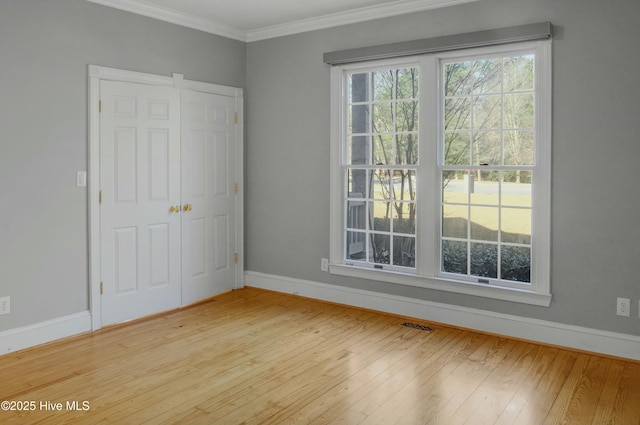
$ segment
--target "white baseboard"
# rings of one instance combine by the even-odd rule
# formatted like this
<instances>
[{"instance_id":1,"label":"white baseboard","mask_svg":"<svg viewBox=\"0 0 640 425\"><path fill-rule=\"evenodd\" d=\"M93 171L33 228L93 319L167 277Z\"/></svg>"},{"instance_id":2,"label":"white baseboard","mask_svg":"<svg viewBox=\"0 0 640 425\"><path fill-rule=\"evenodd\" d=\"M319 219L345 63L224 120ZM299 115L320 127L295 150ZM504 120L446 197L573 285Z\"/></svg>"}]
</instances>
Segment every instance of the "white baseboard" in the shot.
<instances>
[{"instance_id":1,"label":"white baseboard","mask_svg":"<svg viewBox=\"0 0 640 425\"><path fill-rule=\"evenodd\" d=\"M91 316L89 311L78 313L22 327L0 332L0 355L15 351L24 349L81 333L91 331Z\"/></svg>"},{"instance_id":2,"label":"white baseboard","mask_svg":"<svg viewBox=\"0 0 640 425\"><path fill-rule=\"evenodd\" d=\"M454 326L552 345L635 360L640 360L640 337L626 334L605 331L535 319L440 303L327 284L248 271L245 274L245 285L270 290L363 308L401 315Z\"/></svg>"}]
</instances>

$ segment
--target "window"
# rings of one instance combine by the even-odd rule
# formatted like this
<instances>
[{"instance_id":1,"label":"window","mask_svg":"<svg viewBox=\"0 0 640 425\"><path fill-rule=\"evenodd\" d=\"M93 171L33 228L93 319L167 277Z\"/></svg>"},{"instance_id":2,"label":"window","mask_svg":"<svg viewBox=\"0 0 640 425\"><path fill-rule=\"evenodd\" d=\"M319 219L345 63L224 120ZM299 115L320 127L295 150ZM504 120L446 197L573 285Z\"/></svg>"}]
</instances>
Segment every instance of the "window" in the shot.
<instances>
[{"instance_id":1,"label":"window","mask_svg":"<svg viewBox=\"0 0 640 425\"><path fill-rule=\"evenodd\" d=\"M379 61L334 67L332 77L332 233L331 272L339 274L549 306L550 176L550 108L551 84L550 40L426 55L396 60Z\"/></svg>"},{"instance_id":2,"label":"window","mask_svg":"<svg viewBox=\"0 0 640 425\"><path fill-rule=\"evenodd\" d=\"M368 71L346 72L346 106L348 125L346 137L347 159L344 170L347 188L346 195L346 246L345 259L378 266L415 267L416 213L416 167L418 159L418 67L399 68L393 67Z\"/></svg>"}]
</instances>

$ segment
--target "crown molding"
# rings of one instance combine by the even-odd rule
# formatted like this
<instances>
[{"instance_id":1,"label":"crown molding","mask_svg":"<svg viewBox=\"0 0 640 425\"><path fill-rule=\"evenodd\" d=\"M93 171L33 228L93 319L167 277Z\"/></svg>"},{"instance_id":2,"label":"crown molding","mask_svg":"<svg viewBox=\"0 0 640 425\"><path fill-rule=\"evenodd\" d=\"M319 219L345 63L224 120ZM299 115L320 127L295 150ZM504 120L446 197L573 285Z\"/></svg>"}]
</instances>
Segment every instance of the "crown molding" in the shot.
<instances>
[{"instance_id":1,"label":"crown molding","mask_svg":"<svg viewBox=\"0 0 640 425\"><path fill-rule=\"evenodd\" d=\"M142 2L138 0L86 0L86 1L148 17L194 29L221 36L237 40L246 42L247 38L246 31L231 27L211 20L206 18L167 8Z\"/></svg>"},{"instance_id":2,"label":"crown molding","mask_svg":"<svg viewBox=\"0 0 640 425\"><path fill-rule=\"evenodd\" d=\"M361 8L345 12L338 13L271 26L246 31L241 29L232 27L213 20L138 0L85 0L90 2L145 16L221 36L245 42L251 42L311 31L329 28L387 17L394 16L478 1L480 0L399 0L381 5Z\"/></svg>"},{"instance_id":3,"label":"crown molding","mask_svg":"<svg viewBox=\"0 0 640 425\"><path fill-rule=\"evenodd\" d=\"M330 28L388 17L447 7L465 3L475 2L481 0L400 0L386 4L356 9L349 11L321 16L247 31L247 42L257 41L305 32Z\"/></svg>"}]
</instances>

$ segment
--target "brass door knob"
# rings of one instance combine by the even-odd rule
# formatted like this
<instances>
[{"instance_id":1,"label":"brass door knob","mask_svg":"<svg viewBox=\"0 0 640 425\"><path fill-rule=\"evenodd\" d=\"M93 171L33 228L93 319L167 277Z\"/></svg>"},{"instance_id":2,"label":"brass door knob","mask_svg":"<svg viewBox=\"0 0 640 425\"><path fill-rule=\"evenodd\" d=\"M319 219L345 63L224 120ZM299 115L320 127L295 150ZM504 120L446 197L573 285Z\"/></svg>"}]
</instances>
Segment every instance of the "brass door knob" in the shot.
<instances>
[{"instance_id":1,"label":"brass door knob","mask_svg":"<svg viewBox=\"0 0 640 425\"><path fill-rule=\"evenodd\" d=\"M185 204L183 207L183 211L192 211L192 205L190 204Z\"/></svg>"},{"instance_id":2,"label":"brass door knob","mask_svg":"<svg viewBox=\"0 0 640 425\"><path fill-rule=\"evenodd\" d=\"M175 205L174 205L170 207L170 211L173 213L179 213L180 211L180 210L179 206Z\"/></svg>"}]
</instances>

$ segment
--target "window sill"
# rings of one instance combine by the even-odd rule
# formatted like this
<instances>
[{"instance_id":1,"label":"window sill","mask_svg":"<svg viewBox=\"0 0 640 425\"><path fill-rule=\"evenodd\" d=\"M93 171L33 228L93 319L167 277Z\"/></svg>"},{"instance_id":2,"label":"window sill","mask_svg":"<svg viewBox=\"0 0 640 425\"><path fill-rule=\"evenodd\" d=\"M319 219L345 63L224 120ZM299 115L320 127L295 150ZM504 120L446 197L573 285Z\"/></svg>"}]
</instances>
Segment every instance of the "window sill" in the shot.
<instances>
[{"instance_id":1,"label":"window sill","mask_svg":"<svg viewBox=\"0 0 640 425\"><path fill-rule=\"evenodd\" d=\"M551 302L551 294L540 293L521 289L503 287L487 284L459 281L437 277L426 277L413 274L386 270L372 269L341 264L330 264L330 274L387 282L388 283L418 287L494 299L526 304L549 307Z\"/></svg>"}]
</instances>

